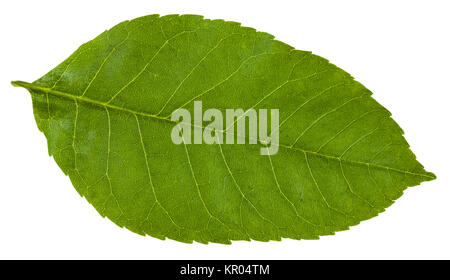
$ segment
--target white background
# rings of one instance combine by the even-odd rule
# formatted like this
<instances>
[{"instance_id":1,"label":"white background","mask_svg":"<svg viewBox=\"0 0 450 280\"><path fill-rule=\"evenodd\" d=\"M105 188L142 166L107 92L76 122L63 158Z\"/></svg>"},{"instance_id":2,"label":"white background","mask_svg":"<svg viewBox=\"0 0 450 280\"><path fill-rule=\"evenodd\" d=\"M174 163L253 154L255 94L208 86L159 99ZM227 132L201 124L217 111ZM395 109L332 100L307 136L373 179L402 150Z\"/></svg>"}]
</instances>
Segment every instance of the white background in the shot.
<instances>
[{"instance_id":1,"label":"white background","mask_svg":"<svg viewBox=\"0 0 450 280\"><path fill-rule=\"evenodd\" d=\"M96 258L155 259L384 259L450 258L449 124L450 80L450 1L280 1L231 1L110 1L42 1L1 1L0 8L0 202L0 259ZM153 13L161 14L182 13L202 14L207 18L231 20L273 34L280 40L302 50L309 50L328 59L351 74L374 93L374 98L391 111L394 118L406 132L405 136L421 163L437 175L438 179L407 190L403 196L384 213L344 232L315 241L295 241L286 239L281 242L235 242L231 245L218 245L186 244L140 236L118 227L108 220L102 218L85 199L81 198L47 152L45 139L35 125L30 97L26 90L12 87L9 81L18 79L31 82L45 74L73 52L80 45L121 21Z\"/></svg>"}]
</instances>

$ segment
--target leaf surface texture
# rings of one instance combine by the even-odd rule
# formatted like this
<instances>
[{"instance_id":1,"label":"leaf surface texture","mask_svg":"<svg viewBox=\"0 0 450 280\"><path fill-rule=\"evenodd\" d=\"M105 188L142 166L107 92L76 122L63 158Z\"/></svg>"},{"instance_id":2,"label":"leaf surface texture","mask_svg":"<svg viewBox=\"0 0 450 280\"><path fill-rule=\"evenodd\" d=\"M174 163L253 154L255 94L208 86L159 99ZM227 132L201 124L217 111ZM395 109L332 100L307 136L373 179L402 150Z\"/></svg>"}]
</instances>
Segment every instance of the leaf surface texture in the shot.
<instances>
[{"instance_id":1,"label":"leaf surface texture","mask_svg":"<svg viewBox=\"0 0 450 280\"><path fill-rule=\"evenodd\" d=\"M31 92L37 125L47 138L49 152L76 188L100 213L118 225L137 233L163 239L168 238L184 242L229 243L233 240L247 240L314 239L346 229L378 214L400 197L406 188L436 178L433 174L426 171L411 152L401 129L392 119L389 112L371 97L371 92L345 72L324 59L309 52L296 50L266 34L233 22L206 19L192 15L152 15L121 23L82 46L60 65L34 83L12 82L27 89ZM175 123L170 120L171 113L178 108L185 108L193 113L193 103L196 99L203 101L203 109L216 108L225 112L226 108L280 109L280 137L278 154L269 156L260 155L260 144L174 145L169 135Z\"/></svg>"}]
</instances>

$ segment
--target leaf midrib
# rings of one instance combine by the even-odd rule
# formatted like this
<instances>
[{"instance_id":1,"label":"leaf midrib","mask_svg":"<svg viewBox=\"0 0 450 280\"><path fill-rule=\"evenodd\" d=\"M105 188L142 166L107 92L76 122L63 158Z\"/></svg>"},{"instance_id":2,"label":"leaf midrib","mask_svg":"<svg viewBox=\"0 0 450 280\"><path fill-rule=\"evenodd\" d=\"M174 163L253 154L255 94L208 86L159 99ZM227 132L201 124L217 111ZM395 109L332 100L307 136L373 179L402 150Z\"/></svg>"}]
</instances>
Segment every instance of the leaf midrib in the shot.
<instances>
[{"instance_id":1,"label":"leaf midrib","mask_svg":"<svg viewBox=\"0 0 450 280\"><path fill-rule=\"evenodd\" d=\"M83 96L79 96L49 88L43 87L30 83L22 81L14 81L11 82L13 86L25 88L29 90L35 90L44 92L52 95L87 103L102 107L120 111L155 119L177 124L179 123L165 117L129 109L104 102L91 99ZM374 168L397 172L402 174L422 177L430 179L435 179L434 174L428 174L418 173L382 165L342 158L337 156L329 155L317 152L294 147L289 146L278 143L277 146L283 148L290 150L303 152L304 153L311 154L320 157L334 160L340 162L346 162L351 164L362 165ZM203 126L201 128L206 129ZM224 133L227 134L226 130Z\"/></svg>"}]
</instances>

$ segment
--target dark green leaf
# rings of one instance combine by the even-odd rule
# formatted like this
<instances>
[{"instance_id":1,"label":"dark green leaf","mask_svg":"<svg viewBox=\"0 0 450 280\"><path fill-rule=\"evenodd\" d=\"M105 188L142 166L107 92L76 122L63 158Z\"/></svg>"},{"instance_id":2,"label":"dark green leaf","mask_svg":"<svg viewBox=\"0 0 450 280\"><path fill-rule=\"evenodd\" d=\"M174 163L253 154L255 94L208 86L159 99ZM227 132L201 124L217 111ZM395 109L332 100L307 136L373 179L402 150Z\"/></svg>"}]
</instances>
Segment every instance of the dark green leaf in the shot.
<instances>
[{"instance_id":1,"label":"dark green leaf","mask_svg":"<svg viewBox=\"0 0 450 280\"><path fill-rule=\"evenodd\" d=\"M390 117L390 113L371 97L371 92L342 70L320 57L304 51L298 51L266 34L223 20L208 20L192 15L162 17L152 15L121 23L82 46L66 60L34 83L16 82L12 84L26 88L31 92L37 125L47 138L49 152L76 188L98 211L118 225L137 233L186 242L208 242L229 243L233 240L247 240L314 239L346 229L380 213L402 194L406 188L434 178L416 159L402 135L403 131ZM260 154L261 144L174 144L171 140L171 132L176 123L170 120L171 113L181 107L193 112L193 101L203 101L203 111L209 108L226 109L279 109L280 121L278 153L269 156Z\"/></svg>"}]
</instances>

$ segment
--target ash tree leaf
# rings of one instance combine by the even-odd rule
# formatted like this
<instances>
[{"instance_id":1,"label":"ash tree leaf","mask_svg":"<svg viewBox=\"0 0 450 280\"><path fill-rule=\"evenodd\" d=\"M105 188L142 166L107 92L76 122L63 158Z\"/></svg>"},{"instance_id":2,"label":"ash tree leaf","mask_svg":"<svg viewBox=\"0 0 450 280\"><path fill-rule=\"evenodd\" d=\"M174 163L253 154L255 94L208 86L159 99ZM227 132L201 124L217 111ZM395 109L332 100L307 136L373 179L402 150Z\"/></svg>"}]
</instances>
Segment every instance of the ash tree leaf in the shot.
<instances>
[{"instance_id":1,"label":"ash tree leaf","mask_svg":"<svg viewBox=\"0 0 450 280\"><path fill-rule=\"evenodd\" d=\"M345 72L322 58L275 40L272 36L238 24L221 20L206 20L196 15L150 15L121 23L83 45L67 59L43 77L32 83L16 81L13 85L27 88L32 96L35 119L39 128L47 137L49 153L72 182L77 191L104 217L136 233L163 239L168 238L183 242L229 243L233 240L317 239L321 236L334 234L375 216L398 199L406 188L435 178L415 158L403 136L403 132L390 116L389 112L371 97L371 92ZM176 123L169 118L176 109L184 108L193 114L194 102L201 100L203 109L216 108L225 113L226 109L279 109L279 135L278 154L260 155L261 144L174 144L171 140L171 132Z\"/></svg>"}]
</instances>

